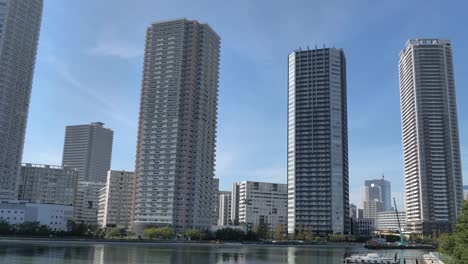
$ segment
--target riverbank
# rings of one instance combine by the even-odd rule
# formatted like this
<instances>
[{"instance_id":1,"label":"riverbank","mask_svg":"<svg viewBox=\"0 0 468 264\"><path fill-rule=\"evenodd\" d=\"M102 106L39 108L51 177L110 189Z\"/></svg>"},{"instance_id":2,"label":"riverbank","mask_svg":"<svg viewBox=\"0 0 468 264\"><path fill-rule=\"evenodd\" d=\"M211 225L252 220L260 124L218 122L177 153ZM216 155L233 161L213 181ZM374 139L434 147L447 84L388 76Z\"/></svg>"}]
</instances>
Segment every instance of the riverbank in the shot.
<instances>
[{"instance_id":1,"label":"riverbank","mask_svg":"<svg viewBox=\"0 0 468 264\"><path fill-rule=\"evenodd\" d=\"M280 247L287 247L291 246L296 247L303 247L326 248L336 247L345 248L364 248L362 243L308 243L306 244L302 243L280 242L275 243L255 242L243 242L209 241L204 240L200 241L167 240L162 241L158 240L119 239L104 239L82 238L65 238L51 237L53 238L45 237L0 237L0 242L20 243L27 243L68 244L96 244L129 245L143 245L182 246L191 246L195 245L200 246L213 246L217 247L222 246L236 247L243 246L257 246Z\"/></svg>"}]
</instances>

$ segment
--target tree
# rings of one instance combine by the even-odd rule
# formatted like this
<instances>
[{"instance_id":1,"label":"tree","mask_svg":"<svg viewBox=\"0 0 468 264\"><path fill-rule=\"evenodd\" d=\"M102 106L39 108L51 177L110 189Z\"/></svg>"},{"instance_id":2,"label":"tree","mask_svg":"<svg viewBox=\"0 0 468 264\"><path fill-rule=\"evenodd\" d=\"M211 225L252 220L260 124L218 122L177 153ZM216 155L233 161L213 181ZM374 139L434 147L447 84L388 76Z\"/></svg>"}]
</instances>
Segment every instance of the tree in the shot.
<instances>
[{"instance_id":1,"label":"tree","mask_svg":"<svg viewBox=\"0 0 468 264\"><path fill-rule=\"evenodd\" d=\"M439 251L446 254L450 255L455 261L455 263L468 263L468 207L468 201L464 201L463 207L455 225L455 229L452 235L442 235L439 239Z\"/></svg>"},{"instance_id":2,"label":"tree","mask_svg":"<svg viewBox=\"0 0 468 264\"><path fill-rule=\"evenodd\" d=\"M170 239L174 236L174 232L172 228L168 227L161 227L157 228L148 228L143 231L145 237L149 239L153 239L166 240Z\"/></svg>"},{"instance_id":3,"label":"tree","mask_svg":"<svg viewBox=\"0 0 468 264\"><path fill-rule=\"evenodd\" d=\"M106 229L106 234L105 236L109 238L114 238L119 237L121 238L126 235L126 230L122 228L118 228L114 227L107 230Z\"/></svg>"},{"instance_id":4,"label":"tree","mask_svg":"<svg viewBox=\"0 0 468 264\"><path fill-rule=\"evenodd\" d=\"M304 240L308 241L312 241L314 237L313 238L313 233L311 228L309 227L310 228L306 228L304 231Z\"/></svg>"},{"instance_id":5,"label":"tree","mask_svg":"<svg viewBox=\"0 0 468 264\"><path fill-rule=\"evenodd\" d=\"M12 232L12 228L10 224L4 220L0 220L0 235L10 235Z\"/></svg>"},{"instance_id":6,"label":"tree","mask_svg":"<svg viewBox=\"0 0 468 264\"><path fill-rule=\"evenodd\" d=\"M244 231L238 229L228 228L224 228L216 231L215 235L216 237L216 239L228 241L240 241L244 240L245 236L245 235Z\"/></svg>"},{"instance_id":7,"label":"tree","mask_svg":"<svg viewBox=\"0 0 468 264\"><path fill-rule=\"evenodd\" d=\"M274 233L274 237L272 237L276 240L282 240L283 238L283 228L282 224L278 224L275 229Z\"/></svg>"},{"instance_id":8,"label":"tree","mask_svg":"<svg viewBox=\"0 0 468 264\"><path fill-rule=\"evenodd\" d=\"M198 229L189 229L185 231L184 235L190 239L191 240L201 240L205 238L206 236L206 232L204 232Z\"/></svg>"}]
</instances>

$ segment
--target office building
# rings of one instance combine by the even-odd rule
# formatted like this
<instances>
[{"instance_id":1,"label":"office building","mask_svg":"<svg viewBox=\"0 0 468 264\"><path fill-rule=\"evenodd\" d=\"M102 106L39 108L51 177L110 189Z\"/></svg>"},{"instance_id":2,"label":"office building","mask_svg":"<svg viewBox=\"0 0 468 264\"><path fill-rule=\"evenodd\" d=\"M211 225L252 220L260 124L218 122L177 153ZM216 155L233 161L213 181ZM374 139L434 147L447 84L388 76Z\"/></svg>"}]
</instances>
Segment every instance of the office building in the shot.
<instances>
[{"instance_id":1,"label":"office building","mask_svg":"<svg viewBox=\"0 0 468 264\"><path fill-rule=\"evenodd\" d=\"M378 211L379 212L384 211L383 204L381 201L373 200L371 201L364 201L363 216L364 219L376 219Z\"/></svg>"},{"instance_id":2,"label":"office building","mask_svg":"<svg viewBox=\"0 0 468 264\"><path fill-rule=\"evenodd\" d=\"M374 200L381 201L383 205L383 210L391 210L393 209L391 197L391 186L389 181L385 180L382 175L382 179L366 180L363 189L363 197L362 201L369 201Z\"/></svg>"},{"instance_id":3,"label":"office building","mask_svg":"<svg viewBox=\"0 0 468 264\"><path fill-rule=\"evenodd\" d=\"M349 217L348 141L347 128L346 60L342 49L332 48L299 50L289 54L288 89L288 224L288 234L295 234L300 230L311 230L317 235L324 236L330 234L348 234L350 226Z\"/></svg>"},{"instance_id":4,"label":"office building","mask_svg":"<svg viewBox=\"0 0 468 264\"><path fill-rule=\"evenodd\" d=\"M214 171L218 98L218 87L220 52L220 38L209 26L192 20L180 19L154 23L147 29L140 108L136 158L134 207L133 214L133 227L139 232L148 226L171 226L178 230L193 228L206 229L216 221L215 214Z\"/></svg>"},{"instance_id":5,"label":"office building","mask_svg":"<svg viewBox=\"0 0 468 264\"><path fill-rule=\"evenodd\" d=\"M60 205L46 204L30 203L22 201L0 201L0 221L5 221L12 225L15 224L21 224L27 222L39 222L40 225L45 225L52 230L57 231L69 231L69 221L71 221L73 217L73 206Z\"/></svg>"},{"instance_id":6,"label":"office building","mask_svg":"<svg viewBox=\"0 0 468 264\"><path fill-rule=\"evenodd\" d=\"M134 178L134 173L132 172L110 170L108 173L107 178L106 186L100 190L99 197L98 224L103 227L115 227L127 229L130 225L130 220L132 205L132 201Z\"/></svg>"},{"instance_id":7,"label":"office building","mask_svg":"<svg viewBox=\"0 0 468 264\"><path fill-rule=\"evenodd\" d=\"M20 172L31 93L42 14L43 0L0 0L0 124L0 200L16 199L17 193L17 182Z\"/></svg>"},{"instance_id":8,"label":"office building","mask_svg":"<svg viewBox=\"0 0 468 264\"><path fill-rule=\"evenodd\" d=\"M18 200L27 201L33 203L47 204L68 205L70 206L74 205L75 194L77 186L77 181L78 173L77 169L59 166L35 164L26 163L22 165L18 186Z\"/></svg>"},{"instance_id":9,"label":"office building","mask_svg":"<svg viewBox=\"0 0 468 264\"><path fill-rule=\"evenodd\" d=\"M371 236L374 234L375 228L375 220L373 219L358 219L353 221L353 235L358 236Z\"/></svg>"},{"instance_id":10,"label":"office building","mask_svg":"<svg viewBox=\"0 0 468 264\"><path fill-rule=\"evenodd\" d=\"M218 209L219 213L217 225L223 226L231 224L231 211L232 205L231 201L232 195L230 191L220 191L219 194L219 205Z\"/></svg>"},{"instance_id":11,"label":"office building","mask_svg":"<svg viewBox=\"0 0 468 264\"><path fill-rule=\"evenodd\" d=\"M78 181L77 188L75 198L75 207L73 219L76 223L97 224L98 218L99 198L100 190L105 187L105 183L92 182L88 182Z\"/></svg>"},{"instance_id":12,"label":"office building","mask_svg":"<svg viewBox=\"0 0 468 264\"><path fill-rule=\"evenodd\" d=\"M381 231L399 231L399 229L398 220L400 223L400 225L404 232L406 225L406 212L398 212L398 219L397 217L397 213L394 211L382 211L378 213L377 212L376 223L376 230Z\"/></svg>"},{"instance_id":13,"label":"office building","mask_svg":"<svg viewBox=\"0 0 468 264\"><path fill-rule=\"evenodd\" d=\"M354 204L350 204L350 218L353 219L357 219L358 217L358 209L356 205Z\"/></svg>"},{"instance_id":14,"label":"office building","mask_svg":"<svg viewBox=\"0 0 468 264\"><path fill-rule=\"evenodd\" d=\"M239 224L244 224L251 228L257 226L261 223L267 224L271 232L281 225L285 232L287 229L287 184L283 184L260 182L245 181L233 185L233 192L237 192L239 195L238 204L232 204L239 216Z\"/></svg>"},{"instance_id":15,"label":"office building","mask_svg":"<svg viewBox=\"0 0 468 264\"><path fill-rule=\"evenodd\" d=\"M105 128L103 123L99 122L95 122L90 124L69 126L66 127L62 165L66 167L74 168L78 169L78 181L106 183L107 172L110 170L112 153L113 133L111 129Z\"/></svg>"},{"instance_id":16,"label":"office building","mask_svg":"<svg viewBox=\"0 0 468 264\"><path fill-rule=\"evenodd\" d=\"M462 180L455 88L453 59L451 41L441 39L412 39L407 41L405 48L400 53L399 67L403 145L407 225L410 232L418 234L436 234L442 232L450 232L453 225L460 211L463 199Z\"/></svg>"}]
</instances>

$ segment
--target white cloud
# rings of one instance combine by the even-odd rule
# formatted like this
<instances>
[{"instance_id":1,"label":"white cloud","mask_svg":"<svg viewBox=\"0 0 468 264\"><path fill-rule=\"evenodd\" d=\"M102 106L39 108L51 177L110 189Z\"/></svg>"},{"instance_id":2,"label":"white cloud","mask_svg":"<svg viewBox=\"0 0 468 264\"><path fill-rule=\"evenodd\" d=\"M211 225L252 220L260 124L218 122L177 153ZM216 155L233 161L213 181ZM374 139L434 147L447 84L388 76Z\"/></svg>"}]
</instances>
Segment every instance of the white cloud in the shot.
<instances>
[{"instance_id":1,"label":"white cloud","mask_svg":"<svg viewBox=\"0 0 468 264\"><path fill-rule=\"evenodd\" d=\"M118 57L122 59L130 59L138 57L143 54L144 48L125 40L121 40L110 38L102 38L97 41L96 46L88 50L87 54L99 56L107 56Z\"/></svg>"}]
</instances>

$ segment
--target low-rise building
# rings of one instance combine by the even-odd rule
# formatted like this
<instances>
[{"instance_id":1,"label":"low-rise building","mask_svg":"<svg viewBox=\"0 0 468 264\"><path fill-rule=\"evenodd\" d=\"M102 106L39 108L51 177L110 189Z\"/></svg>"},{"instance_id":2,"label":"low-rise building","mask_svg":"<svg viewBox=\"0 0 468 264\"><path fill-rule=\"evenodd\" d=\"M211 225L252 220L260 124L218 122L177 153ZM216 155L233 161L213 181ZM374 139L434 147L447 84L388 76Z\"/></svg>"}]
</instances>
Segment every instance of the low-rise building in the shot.
<instances>
[{"instance_id":1,"label":"low-rise building","mask_svg":"<svg viewBox=\"0 0 468 264\"><path fill-rule=\"evenodd\" d=\"M261 182L246 181L234 184L233 193L238 194L238 201L236 205L232 199L232 206L235 207L234 211L238 211L239 224L245 224L250 228L261 223L266 223L271 231L281 225L286 232L287 228L287 206L288 202L287 191L287 184L282 184Z\"/></svg>"},{"instance_id":2,"label":"low-rise building","mask_svg":"<svg viewBox=\"0 0 468 264\"><path fill-rule=\"evenodd\" d=\"M130 224L131 218L132 202L134 178L134 173L132 172L111 170L108 172L106 186L99 191L98 224L103 227L109 227L128 228Z\"/></svg>"},{"instance_id":3,"label":"low-rise building","mask_svg":"<svg viewBox=\"0 0 468 264\"><path fill-rule=\"evenodd\" d=\"M99 199L99 193L102 188L105 187L105 183L97 182L89 182L79 181L77 185L77 189L75 197L75 210L74 214L73 219L76 223L97 224L98 213Z\"/></svg>"},{"instance_id":4,"label":"low-rise building","mask_svg":"<svg viewBox=\"0 0 468 264\"><path fill-rule=\"evenodd\" d=\"M77 185L78 172L77 169L51 165L34 164L26 163L21 168L21 173L18 184L18 200L27 201L32 203L49 204L68 205L72 206L74 202Z\"/></svg>"},{"instance_id":5,"label":"low-rise building","mask_svg":"<svg viewBox=\"0 0 468 264\"><path fill-rule=\"evenodd\" d=\"M375 220L373 219L357 219L353 221L353 231L354 231L353 235L360 236L370 236L374 234L375 228Z\"/></svg>"},{"instance_id":6,"label":"low-rise building","mask_svg":"<svg viewBox=\"0 0 468 264\"><path fill-rule=\"evenodd\" d=\"M219 205L218 209L219 213L218 218L218 225L223 226L227 225L231 223L231 206L232 208L231 197L232 195L230 191L220 191L219 198Z\"/></svg>"},{"instance_id":7,"label":"low-rise building","mask_svg":"<svg viewBox=\"0 0 468 264\"><path fill-rule=\"evenodd\" d=\"M367 219L373 219L375 220L377 216L377 213L384 210L383 207L383 203L380 201L376 200L372 200L370 201L365 201L363 202L364 208L364 218Z\"/></svg>"},{"instance_id":8,"label":"low-rise building","mask_svg":"<svg viewBox=\"0 0 468 264\"><path fill-rule=\"evenodd\" d=\"M39 224L48 226L51 230L58 231L68 231L69 222L73 217L73 206L46 204L31 203L22 201L0 201L0 221L5 221L12 225L19 224L26 222L39 222Z\"/></svg>"},{"instance_id":9,"label":"low-rise building","mask_svg":"<svg viewBox=\"0 0 468 264\"><path fill-rule=\"evenodd\" d=\"M398 219L395 211L380 211L382 212L378 212L376 220L376 230L381 231L399 231L398 220L399 217L400 224L403 230L406 226L406 212L398 212Z\"/></svg>"}]
</instances>

